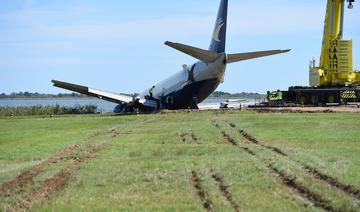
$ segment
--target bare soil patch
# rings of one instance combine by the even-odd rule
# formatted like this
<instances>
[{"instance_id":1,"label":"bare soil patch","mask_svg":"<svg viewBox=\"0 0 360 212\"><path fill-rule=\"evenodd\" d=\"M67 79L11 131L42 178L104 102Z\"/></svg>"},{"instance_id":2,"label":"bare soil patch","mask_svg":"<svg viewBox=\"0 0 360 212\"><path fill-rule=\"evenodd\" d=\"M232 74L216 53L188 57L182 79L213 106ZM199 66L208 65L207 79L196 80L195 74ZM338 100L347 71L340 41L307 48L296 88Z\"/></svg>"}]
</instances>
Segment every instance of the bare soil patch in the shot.
<instances>
[{"instance_id":1,"label":"bare soil patch","mask_svg":"<svg viewBox=\"0 0 360 212\"><path fill-rule=\"evenodd\" d=\"M360 189L359 189L352 185L348 185L343 183L336 179L321 172L315 168L307 165L305 165L291 157L279 148L268 145L263 144L261 143L254 137L248 133L241 129L239 129L239 133L245 138L249 141L257 145L259 145L274 152L287 158L298 164L303 168L310 174L315 178L321 180L330 185L344 192L349 195L353 196L358 199L360 200ZM236 128L236 125L233 123L229 123L230 127Z\"/></svg>"},{"instance_id":2,"label":"bare soil patch","mask_svg":"<svg viewBox=\"0 0 360 212\"><path fill-rule=\"evenodd\" d=\"M229 203L234 211L239 212L239 207L233 199L232 195L229 191L228 188L230 188L226 185L225 184L223 178L215 173L213 170L210 170L212 179L218 184L219 189L223 195Z\"/></svg>"},{"instance_id":3,"label":"bare soil patch","mask_svg":"<svg viewBox=\"0 0 360 212\"><path fill-rule=\"evenodd\" d=\"M106 146L108 143L104 142L93 146L87 146L85 150L83 157L79 158L72 163L64 169L59 172L54 176L41 182L42 186L38 189L34 190L26 195L26 196L21 202L19 208L23 210L30 209L33 204L41 199L48 198L50 194L54 193L62 188L72 174L74 172L80 168L84 162L91 159L95 157L95 154Z\"/></svg>"},{"instance_id":4,"label":"bare soil patch","mask_svg":"<svg viewBox=\"0 0 360 212\"><path fill-rule=\"evenodd\" d=\"M88 137L90 138L88 139L93 139L100 136L109 136L113 138L117 137L121 134L119 132L114 129L109 129L111 130L105 131L96 132Z\"/></svg>"},{"instance_id":5,"label":"bare soil patch","mask_svg":"<svg viewBox=\"0 0 360 212\"><path fill-rule=\"evenodd\" d=\"M9 197L16 195L26 196L22 200L11 207L17 208L17 210L24 210L29 209L34 202L43 198L47 197L52 193L60 189L65 184L72 173L81 167L84 162L94 157L96 153L104 147L108 142L96 143L89 143L85 143L77 144L69 146L58 152L50 158L29 170L23 172L14 179L1 185L0 186L0 194ZM35 181L41 184L40 188L29 192L26 189L28 185L35 182L34 179L42 173L47 167L57 163L62 163L70 161L72 162L64 169L60 171L51 178L43 181ZM97 138L95 137L104 136L114 138L120 135L116 130L112 129L104 132L97 132L87 137L87 140Z\"/></svg>"},{"instance_id":6,"label":"bare soil patch","mask_svg":"<svg viewBox=\"0 0 360 212\"><path fill-rule=\"evenodd\" d=\"M193 186L196 191L197 195L200 199L202 203L203 208L207 211L212 211L213 205L209 197L209 194L206 192L201 184L201 180L197 172L193 170L190 174L190 180Z\"/></svg>"},{"instance_id":7,"label":"bare soil patch","mask_svg":"<svg viewBox=\"0 0 360 212\"><path fill-rule=\"evenodd\" d=\"M258 113L360 113L360 108L347 106L344 106L340 107L295 107L275 108L248 108L248 110L254 111Z\"/></svg>"},{"instance_id":8,"label":"bare soil patch","mask_svg":"<svg viewBox=\"0 0 360 212\"><path fill-rule=\"evenodd\" d=\"M360 189L359 189L352 185L345 184L341 182L337 179L327 175L321 172L315 168L305 165L302 166L306 169L307 173L308 172L314 176L316 178L322 180L335 187L339 189L348 194L353 196L359 200L360 200Z\"/></svg>"},{"instance_id":9,"label":"bare soil patch","mask_svg":"<svg viewBox=\"0 0 360 212\"><path fill-rule=\"evenodd\" d=\"M5 193L9 194L14 189L23 187L32 182L34 178L44 171L45 168L51 164L56 163L58 163L69 159L73 153L74 153L79 150L80 146L78 145L72 145L70 146L65 148L57 153L52 157L29 170L24 172L19 175L13 180L5 183L0 186L0 193Z\"/></svg>"},{"instance_id":10,"label":"bare soil patch","mask_svg":"<svg viewBox=\"0 0 360 212\"><path fill-rule=\"evenodd\" d=\"M236 142L236 145L233 145L244 149L249 155L253 156L258 159L258 160L269 168L273 175L281 179L282 183L286 186L294 190L300 195L305 198L309 201L315 206L323 209L327 211L335 211L333 207L331 206L330 202L326 200L319 195L312 191L306 187L296 182L296 177L289 175L284 172L280 171L266 161L265 161L260 158L258 158L256 154L248 148L240 146L232 137L224 132L222 132L222 134L225 139L229 140L230 143Z\"/></svg>"},{"instance_id":11,"label":"bare soil patch","mask_svg":"<svg viewBox=\"0 0 360 212\"><path fill-rule=\"evenodd\" d=\"M178 133L182 142L184 143L188 140L192 140L191 141L196 143L198 140L198 139L194 133L193 131L189 132L184 132ZM187 139L188 138L190 139Z\"/></svg>"},{"instance_id":12,"label":"bare soil patch","mask_svg":"<svg viewBox=\"0 0 360 212\"><path fill-rule=\"evenodd\" d=\"M281 171L275 167L270 164L269 166L268 164L268 168L277 174L281 180L283 184L293 189L294 190L299 194L310 201L316 206L321 208L327 211L336 211L331 205L329 201L326 200L319 195L313 192L309 189L307 187L303 186L296 181L296 177L288 175L288 174L283 171Z\"/></svg>"},{"instance_id":13,"label":"bare soil patch","mask_svg":"<svg viewBox=\"0 0 360 212\"><path fill-rule=\"evenodd\" d=\"M280 149L276 147L270 146L272 145L267 145L260 142L253 136L244 130L242 129L238 129L239 133L247 140L257 145L259 145L274 152L283 156L288 156L285 152ZM232 128L236 128L236 125L233 123L229 123L229 124Z\"/></svg>"}]
</instances>

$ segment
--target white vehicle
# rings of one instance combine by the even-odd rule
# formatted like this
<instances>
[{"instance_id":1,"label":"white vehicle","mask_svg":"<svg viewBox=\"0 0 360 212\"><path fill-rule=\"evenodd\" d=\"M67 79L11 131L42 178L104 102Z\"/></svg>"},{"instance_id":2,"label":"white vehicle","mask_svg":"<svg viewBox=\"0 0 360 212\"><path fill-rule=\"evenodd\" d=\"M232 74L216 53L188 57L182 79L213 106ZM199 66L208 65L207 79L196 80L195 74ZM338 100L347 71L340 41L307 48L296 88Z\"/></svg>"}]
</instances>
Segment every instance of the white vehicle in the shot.
<instances>
[{"instance_id":1,"label":"white vehicle","mask_svg":"<svg viewBox=\"0 0 360 212\"><path fill-rule=\"evenodd\" d=\"M241 104L245 102L249 102L247 100L243 99L230 99L220 103L220 109L234 109L241 108Z\"/></svg>"}]
</instances>

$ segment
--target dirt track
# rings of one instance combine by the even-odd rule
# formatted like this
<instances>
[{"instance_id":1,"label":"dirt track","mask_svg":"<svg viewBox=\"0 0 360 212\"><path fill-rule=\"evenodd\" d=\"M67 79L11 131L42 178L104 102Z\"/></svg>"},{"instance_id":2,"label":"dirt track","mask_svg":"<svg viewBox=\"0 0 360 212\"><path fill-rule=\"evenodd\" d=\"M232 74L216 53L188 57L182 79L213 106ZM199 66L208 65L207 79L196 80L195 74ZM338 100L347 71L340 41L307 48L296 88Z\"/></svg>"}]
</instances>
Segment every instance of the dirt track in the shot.
<instances>
[{"instance_id":1,"label":"dirt track","mask_svg":"<svg viewBox=\"0 0 360 212\"><path fill-rule=\"evenodd\" d=\"M360 113L360 108L354 107L287 107L283 108L249 108L246 110L254 111L258 113Z\"/></svg>"},{"instance_id":2,"label":"dirt track","mask_svg":"<svg viewBox=\"0 0 360 212\"><path fill-rule=\"evenodd\" d=\"M220 131L221 134L226 141L233 146L238 147L242 149L250 155L256 158L268 167L273 176L275 176L281 180L284 185L292 189L299 195L305 198L309 201L315 206L324 210L329 211L333 211L335 210L329 201L310 189L298 183L295 176L289 173L287 173L278 169L271 164L257 157L256 153L245 146L241 145L241 141L235 139L225 132L226 131ZM272 152L282 156L284 160L288 160L296 163L308 173L313 179L317 179L322 181L330 186L358 199L360 191L354 186L345 184L341 182L337 179L329 176L312 167L306 165L301 162L296 160L287 154L282 150L276 147L269 145L263 143L259 141L253 136L247 132L241 129L237 128L235 124L228 121L225 122L233 129L237 131L248 142L246 143L251 144L257 149L266 149L272 151ZM213 125L220 130L220 125L216 121L212 121Z\"/></svg>"},{"instance_id":3,"label":"dirt track","mask_svg":"<svg viewBox=\"0 0 360 212\"><path fill-rule=\"evenodd\" d=\"M19 195L23 197L18 199L18 202L9 205L9 210L20 211L25 211L31 208L33 204L42 199L46 198L51 194L56 192L64 186L72 174L77 170L87 161L94 158L97 152L101 150L107 146L110 143L106 141L104 142L90 142L71 145L61 150L45 161L29 170L22 173L12 180L4 183L0 186L0 195L11 196ZM45 170L45 169L53 164L68 162L72 162L67 167L61 170L52 177L42 181L37 181L41 186L28 192L25 188L30 184L32 184L37 180L33 180ZM105 136L113 138L121 135L116 130L110 129L112 130L101 132L97 132L89 136L86 140L91 140L101 136Z\"/></svg>"}]
</instances>

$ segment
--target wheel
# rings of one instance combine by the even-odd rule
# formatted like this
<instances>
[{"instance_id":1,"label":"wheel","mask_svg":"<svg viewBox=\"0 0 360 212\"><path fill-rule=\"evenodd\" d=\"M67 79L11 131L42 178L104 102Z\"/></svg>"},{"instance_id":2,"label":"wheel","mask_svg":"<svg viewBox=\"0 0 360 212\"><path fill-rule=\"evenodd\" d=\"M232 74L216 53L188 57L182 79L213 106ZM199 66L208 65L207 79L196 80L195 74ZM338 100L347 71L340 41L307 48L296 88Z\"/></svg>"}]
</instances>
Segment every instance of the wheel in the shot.
<instances>
[{"instance_id":1,"label":"wheel","mask_svg":"<svg viewBox=\"0 0 360 212\"><path fill-rule=\"evenodd\" d=\"M311 99L311 104L314 106L318 106L319 102L318 99L319 101L319 97L315 95L313 95L312 97L311 95L310 101Z\"/></svg>"},{"instance_id":2,"label":"wheel","mask_svg":"<svg viewBox=\"0 0 360 212\"><path fill-rule=\"evenodd\" d=\"M307 99L305 95L301 95L299 99L299 103L302 105L305 105L307 103Z\"/></svg>"},{"instance_id":3,"label":"wheel","mask_svg":"<svg viewBox=\"0 0 360 212\"><path fill-rule=\"evenodd\" d=\"M333 95L329 95L327 99L328 101L328 103L334 103L335 101L335 97Z\"/></svg>"}]
</instances>

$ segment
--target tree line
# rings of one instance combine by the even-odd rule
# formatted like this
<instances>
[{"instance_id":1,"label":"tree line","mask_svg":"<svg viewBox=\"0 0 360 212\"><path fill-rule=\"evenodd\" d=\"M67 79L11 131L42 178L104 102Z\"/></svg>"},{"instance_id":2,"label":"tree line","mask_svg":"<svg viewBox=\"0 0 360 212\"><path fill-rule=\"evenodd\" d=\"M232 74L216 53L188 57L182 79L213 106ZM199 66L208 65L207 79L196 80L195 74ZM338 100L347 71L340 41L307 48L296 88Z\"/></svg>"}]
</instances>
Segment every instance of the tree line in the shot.
<instances>
[{"instance_id":1,"label":"tree line","mask_svg":"<svg viewBox=\"0 0 360 212\"><path fill-rule=\"evenodd\" d=\"M266 95L261 94L257 93L250 93L244 92L232 94L227 92L217 91L216 91L209 97L218 98L243 98L256 99L260 99L265 98Z\"/></svg>"},{"instance_id":2,"label":"tree line","mask_svg":"<svg viewBox=\"0 0 360 212\"><path fill-rule=\"evenodd\" d=\"M89 96L83 94L75 93L69 93L49 94L44 94L36 92L13 92L9 94L3 93L0 94L0 99L9 98L89 98ZM220 91L216 91L209 97L218 98L264 98L265 96L266 95L255 93L250 93L244 92L232 94L227 92ZM137 94L126 94L124 95L135 96L139 94Z\"/></svg>"},{"instance_id":3,"label":"tree line","mask_svg":"<svg viewBox=\"0 0 360 212\"><path fill-rule=\"evenodd\" d=\"M0 98L67 98L65 97L72 98L80 98L87 97L89 96L77 93L68 93L50 94L44 94L36 92L35 93L29 92L13 92L9 94L3 93L0 94Z\"/></svg>"}]
</instances>

